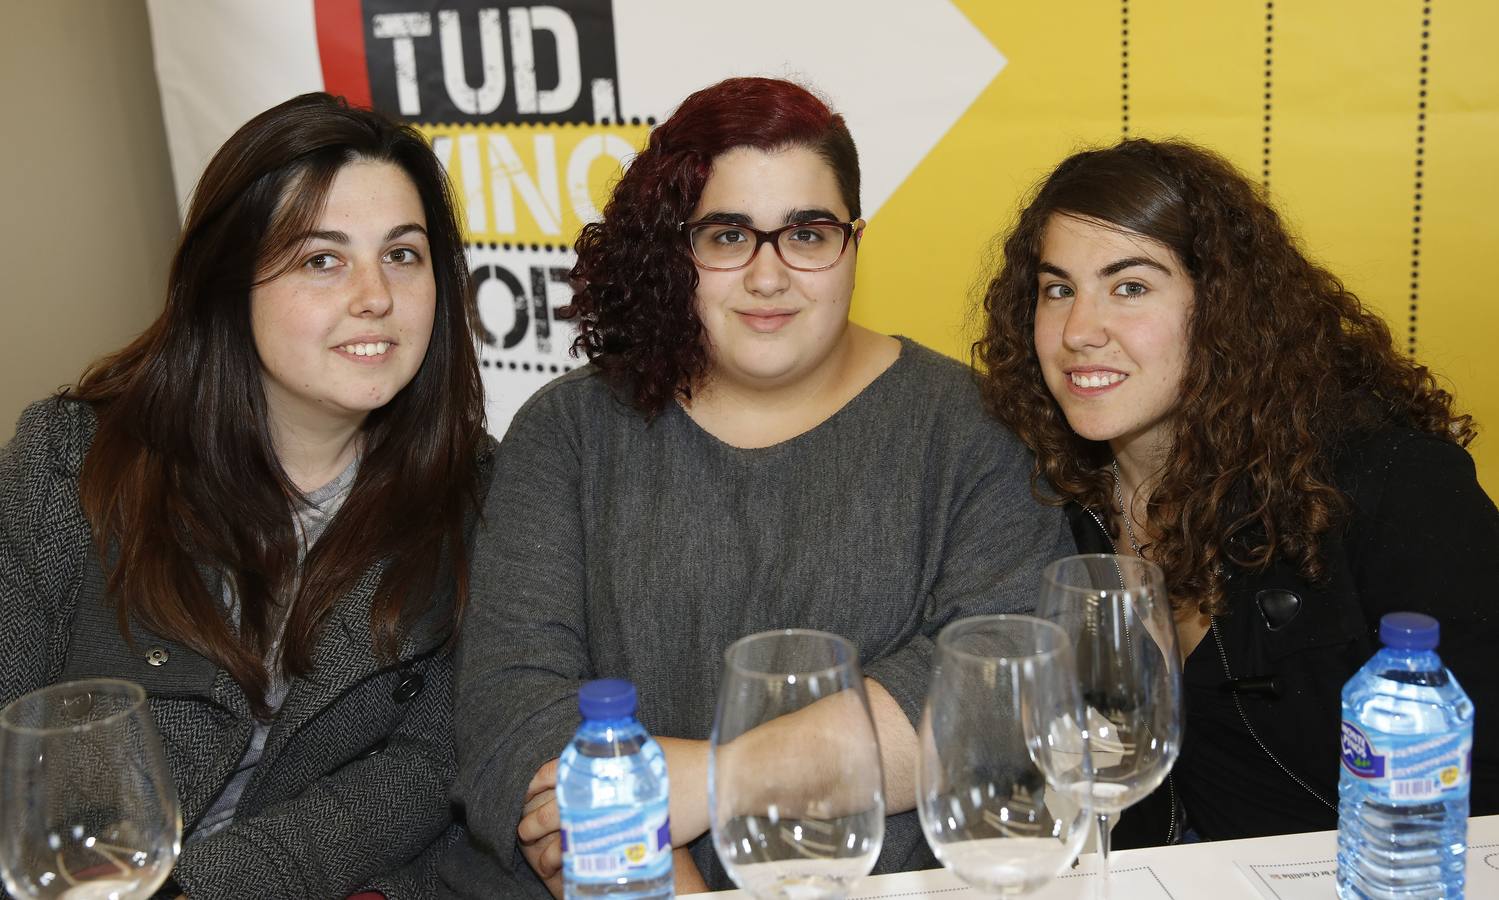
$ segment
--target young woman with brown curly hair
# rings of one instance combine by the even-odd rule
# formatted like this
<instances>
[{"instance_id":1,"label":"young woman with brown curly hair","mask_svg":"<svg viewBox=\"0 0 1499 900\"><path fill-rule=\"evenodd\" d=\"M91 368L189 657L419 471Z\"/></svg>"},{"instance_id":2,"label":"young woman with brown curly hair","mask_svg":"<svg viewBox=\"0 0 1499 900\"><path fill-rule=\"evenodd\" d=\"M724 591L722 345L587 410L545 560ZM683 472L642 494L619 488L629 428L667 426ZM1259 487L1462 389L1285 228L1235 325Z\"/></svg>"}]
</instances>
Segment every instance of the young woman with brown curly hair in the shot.
<instances>
[{"instance_id":1,"label":"young woman with brown curly hair","mask_svg":"<svg viewBox=\"0 0 1499 900\"><path fill-rule=\"evenodd\" d=\"M1037 453L1034 488L1041 498L1066 506L1079 551L1142 555L1162 565L1170 589L1183 654L1187 720L1183 749L1170 783L1123 816L1115 834L1118 847L1179 841L1184 820L1197 837L1221 839L1335 828L1341 686L1376 649L1378 620L1387 611L1414 609L1432 614L1444 625L1441 654L1481 710L1499 702L1499 672L1488 658L1499 643L1499 619L1488 596L1499 581L1499 513L1477 483L1467 446L1475 429L1429 372L1395 350L1387 327L1332 275L1307 259L1255 187L1221 158L1185 143L1135 140L1069 157L1043 183L1004 242L1002 265L985 293L986 333L974 347L989 408ZM1499 809L1499 717L1479 715L1471 806L1475 814Z\"/></svg>"},{"instance_id":2,"label":"young woman with brown curly hair","mask_svg":"<svg viewBox=\"0 0 1499 900\"><path fill-rule=\"evenodd\" d=\"M475 842L451 859L449 884L457 893L546 896L560 866L553 762L578 725L576 691L586 678L627 677L640 688L642 720L667 754L679 888L730 886L706 833L706 753L725 648L748 633L798 626L840 632L859 648L884 758L888 819L878 871L934 866L913 811L915 730L937 629L960 615L1031 608L1042 565L1068 549L1064 519L1029 496L1030 455L986 413L969 368L910 342L874 333L847 321L862 228L857 153L844 121L804 88L782 81L744 77L691 95L657 130L624 174L602 216L578 238L575 309L590 364L548 385L519 412L504 440L474 570L475 601L463 635L458 700L459 792Z\"/></svg>"}]
</instances>

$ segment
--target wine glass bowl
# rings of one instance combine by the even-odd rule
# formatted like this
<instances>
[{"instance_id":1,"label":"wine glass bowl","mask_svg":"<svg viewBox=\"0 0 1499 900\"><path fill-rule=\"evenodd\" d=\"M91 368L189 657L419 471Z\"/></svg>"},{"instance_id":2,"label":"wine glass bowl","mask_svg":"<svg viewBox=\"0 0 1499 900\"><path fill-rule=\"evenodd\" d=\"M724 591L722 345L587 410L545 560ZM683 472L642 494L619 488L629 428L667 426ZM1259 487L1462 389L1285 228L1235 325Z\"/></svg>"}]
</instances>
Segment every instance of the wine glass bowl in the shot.
<instances>
[{"instance_id":1,"label":"wine glass bowl","mask_svg":"<svg viewBox=\"0 0 1499 900\"><path fill-rule=\"evenodd\" d=\"M927 841L942 864L971 887L995 896L1018 896L1035 891L1066 870L1078 854L1092 826L1089 762L1085 736L1078 726L1082 708L1069 643L1060 627L1029 616L999 615L965 618L946 627L938 637L936 661L919 731L920 753L917 774L917 807Z\"/></svg>"},{"instance_id":2,"label":"wine glass bowl","mask_svg":"<svg viewBox=\"0 0 1499 900\"><path fill-rule=\"evenodd\" d=\"M725 675L719 696L709 754L709 803L714 850L737 886L758 898L841 898L875 865L884 835L884 789L879 748L856 651L850 642L833 634L796 629L755 634L734 643L725 653Z\"/></svg>"},{"instance_id":3,"label":"wine glass bowl","mask_svg":"<svg viewBox=\"0 0 1499 900\"><path fill-rule=\"evenodd\" d=\"M1037 615L1060 626L1072 641L1078 680L1083 700L1093 776L1092 800L1100 827L1099 850L1106 867L1108 852L1109 820L1159 787L1171 770L1180 749L1182 725L1181 667L1172 609L1160 568L1138 557L1095 554L1069 557L1054 562L1045 569Z\"/></svg>"},{"instance_id":4,"label":"wine glass bowl","mask_svg":"<svg viewBox=\"0 0 1499 900\"><path fill-rule=\"evenodd\" d=\"M52 685L20 697L0 712L0 871L9 894L18 898L63 898L67 900L134 900L149 897L165 882L180 850L181 820L175 791L141 686L114 679L92 679Z\"/></svg>"}]
</instances>

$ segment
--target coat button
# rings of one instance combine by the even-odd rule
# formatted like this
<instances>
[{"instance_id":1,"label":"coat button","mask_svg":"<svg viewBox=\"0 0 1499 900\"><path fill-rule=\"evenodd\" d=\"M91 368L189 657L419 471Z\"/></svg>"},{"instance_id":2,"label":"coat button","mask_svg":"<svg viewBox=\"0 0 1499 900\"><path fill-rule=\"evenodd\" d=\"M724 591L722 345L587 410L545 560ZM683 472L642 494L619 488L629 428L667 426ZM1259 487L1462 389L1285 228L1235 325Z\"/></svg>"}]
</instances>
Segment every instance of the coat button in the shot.
<instances>
[{"instance_id":1,"label":"coat button","mask_svg":"<svg viewBox=\"0 0 1499 900\"><path fill-rule=\"evenodd\" d=\"M169 659L169 653L163 648L157 647L149 650L145 657L148 664L154 667L159 667L165 664Z\"/></svg>"},{"instance_id":2,"label":"coat button","mask_svg":"<svg viewBox=\"0 0 1499 900\"><path fill-rule=\"evenodd\" d=\"M424 685L423 676L419 673L409 673L399 682L392 693L392 699L398 703L406 703L422 692Z\"/></svg>"},{"instance_id":3,"label":"coat button","mask_svg":"<svg viewBox=\"0 0 1499 900\"><path fill-rule=\"evenodd\" d=\"M1289 590L1278 589L1261 589L1256 596L1256 603L1269 631L1279 631L1295 619L1301 608L1302 600L1297 594Z\"/></svg>"}]
</instances>

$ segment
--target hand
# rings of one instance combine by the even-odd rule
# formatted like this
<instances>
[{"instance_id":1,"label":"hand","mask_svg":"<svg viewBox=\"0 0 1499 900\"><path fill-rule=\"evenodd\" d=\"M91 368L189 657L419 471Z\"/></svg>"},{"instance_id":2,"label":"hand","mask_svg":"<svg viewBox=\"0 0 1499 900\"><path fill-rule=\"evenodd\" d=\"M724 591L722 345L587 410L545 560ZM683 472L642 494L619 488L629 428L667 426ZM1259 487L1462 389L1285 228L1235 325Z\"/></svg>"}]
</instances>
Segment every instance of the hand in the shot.
<instances>
[{"instance_id":1,"label":"hand","mask_svg":"<svg viewBox=\"0 0 1499 900\"><path fill-rule=\"evenodd\" d=\"M676 894L704 893L710 890L695 863L688 849L683 846L673 850L674 890Z\"/></svg>"},{"instance_id":2,"label":"hand","mask_svg":"<svg viewBox=\"0 0 1499 900\"><path fill-rule=\"evenodd\" d=\"M556 801L557 760L553 759L544 764L533 777L527 789L522 817L517 828L517 835L523 857L554 897L560 899L563 895L562 872L562 847L560 831L560 815Z\"/></svg>"}]
</instances>

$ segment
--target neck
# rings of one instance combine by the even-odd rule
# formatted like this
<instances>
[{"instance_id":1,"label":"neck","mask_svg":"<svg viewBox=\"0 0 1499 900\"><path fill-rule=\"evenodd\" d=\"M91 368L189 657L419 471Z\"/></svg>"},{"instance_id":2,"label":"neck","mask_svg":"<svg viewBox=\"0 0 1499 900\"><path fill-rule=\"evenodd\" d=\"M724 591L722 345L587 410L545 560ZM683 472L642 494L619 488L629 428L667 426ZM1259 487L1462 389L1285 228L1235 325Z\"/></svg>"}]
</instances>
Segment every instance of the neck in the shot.
<instances>
[{"instance_id":1,"label":"neck","mask_svg":"<svg viewBox=\"0 0 1499 900\"><path fill-rule=\"evenodd\" d=\"M353 462L358 449L363 419L333 422L299 423L272 416L271 433L278 462L297 489L305 494L329 483Z\"/></svg>"},{"instance_id":2,"label":"neck","mask_svg":"<svg viewBox=\"0 0 1499 900\"><path fill-rule=\"evenodd\" d=\"M1148 516L1149 501L1163 469L1162 461L1157 454L1136 445L1111 442L1111 449L1114 453L1113 471L1117 479L1116 490L1123 533L1129 537L1132 552L1138 554L1138 547L1154 539Z\"/></svg>"},{"instance_id":3,"label":"neck","mask_svg":"<svg viewBox=\"0 0 1499 900\"><path fill-rule=\"evenodd\" d=\"M692 403L751 409L772 413L781 413L799 408L823 396L845 376L852 355L851 348L857 337L858 326L850 324L845 329L826 357L820 361L809 371L792 374L781 380L768 382L732 378L716 372L710 372L695 392Z\"/></svg>"},{"instance_id":4,"label":"neck","mask_svg":"<svg viewBox=\"0 0 1499 900\"><path fill-rule=\"evenodd\" d=\"M810 371L787 381L770 384L731 379L715 373L695 388L691 401L682 403L684 409L704 430L730 445L745 448L771 446L813 429L840 409L891 363L899 353L898 342L855 325L848 326L831 352Z\"/></svg>"},{"instance_id":5,"label":"neck","mask_svg":"<svg viewBox=\"0 0 1499 900\"><path fill-rule=\"evenodd\" d=\"M1164 454L1155 448L1140 447L1136 441L1128 444L1111 442L1110 446L1119 472L1121 487L1126 499L1136 497L1141 504L1147 503L1164 469Z\"/></svg>"}]
</instances>

